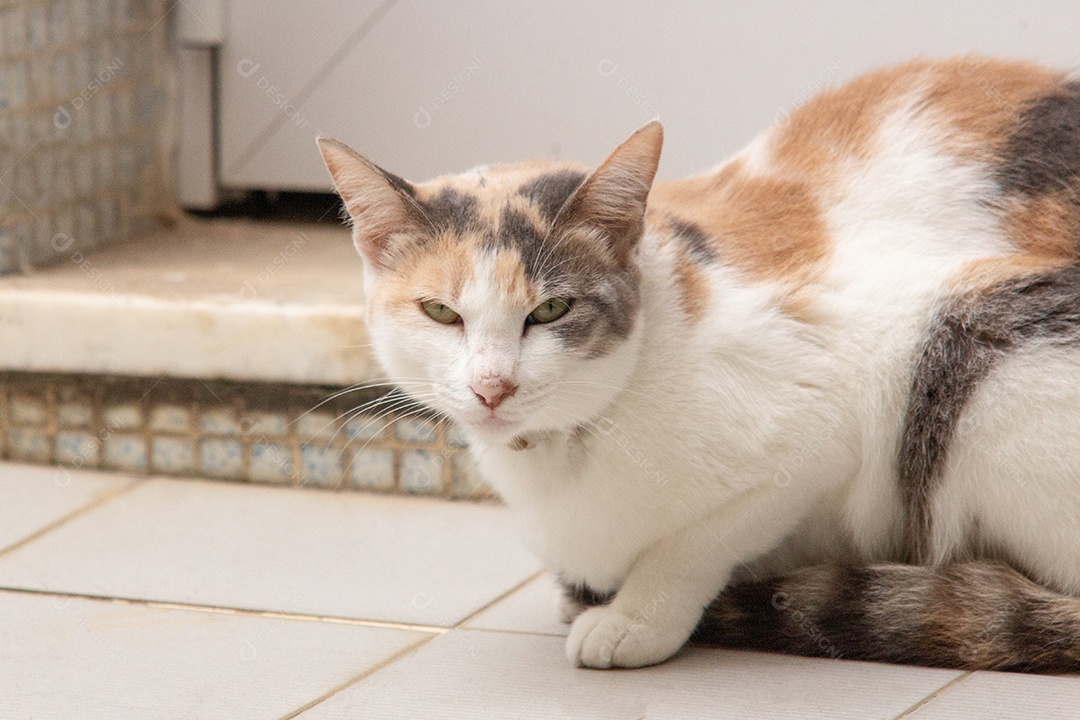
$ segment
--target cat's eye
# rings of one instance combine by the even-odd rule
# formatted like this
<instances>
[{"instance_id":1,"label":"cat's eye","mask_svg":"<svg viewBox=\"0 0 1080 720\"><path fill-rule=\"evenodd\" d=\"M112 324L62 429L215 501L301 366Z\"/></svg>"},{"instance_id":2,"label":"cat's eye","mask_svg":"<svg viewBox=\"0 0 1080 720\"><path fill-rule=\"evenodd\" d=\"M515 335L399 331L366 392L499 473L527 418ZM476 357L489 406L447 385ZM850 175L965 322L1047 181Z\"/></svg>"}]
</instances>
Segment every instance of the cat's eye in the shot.
<instances>
[{"instance_id":1,"label":"cat's eye","mask_svg":"<svg viewBox=\"0 0 1080 720\"><path fill-rule=\"evenodd\" d=\"M553 298L544 301L537 306L529 315L526 320L526 324L539 324L548 323L558 319L565 315L570 309L571 305L570 301L558 298Z\"/></svg>"},{"instance_id":2,"label":"cat's eye","mask_svg":"<svg viewBox=\"0 0 1080 720\"><path fill-rule=\"evenodd\" d=\"M455 311L446 305L437 301L431 300L421 301L421 307L428 316L437 322L448 325L457 323L460 319L460 315Z\"/></svg>"}]
</instances>

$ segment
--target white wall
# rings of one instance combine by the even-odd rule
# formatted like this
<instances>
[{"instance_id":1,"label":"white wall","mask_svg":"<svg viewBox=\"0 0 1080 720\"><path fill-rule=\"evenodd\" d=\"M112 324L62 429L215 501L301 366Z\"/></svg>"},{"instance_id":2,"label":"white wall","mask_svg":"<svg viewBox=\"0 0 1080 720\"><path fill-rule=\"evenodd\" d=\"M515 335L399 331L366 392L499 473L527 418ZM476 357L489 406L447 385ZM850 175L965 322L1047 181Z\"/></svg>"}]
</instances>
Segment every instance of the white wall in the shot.
<instances>
[{"instance_id":1,"label":"white wall","mask_svg":"<svg viewBox=\"0 0 1080 720\"><path fill-rule=\"evenodd\" d=\"M327 190L331 188L312 141L317 132L337 136L391 171L416 180L486 162L548 156L597 162L635 128L657 114L665 122L668 138L660 176L679 177L713 166L823 84L836 84L872 67L920 55L937 56L970 51L1031 58L1064 67L1080 65L1080 2L1065 0L1021 2L883 2L871 0L818 3L777 0L771 2L585 3L562 0L543 2L319 0L271 4L263 0L230 0L219 69L222 92L222 180L227 186Z\"/></svg>"}]
</instances>

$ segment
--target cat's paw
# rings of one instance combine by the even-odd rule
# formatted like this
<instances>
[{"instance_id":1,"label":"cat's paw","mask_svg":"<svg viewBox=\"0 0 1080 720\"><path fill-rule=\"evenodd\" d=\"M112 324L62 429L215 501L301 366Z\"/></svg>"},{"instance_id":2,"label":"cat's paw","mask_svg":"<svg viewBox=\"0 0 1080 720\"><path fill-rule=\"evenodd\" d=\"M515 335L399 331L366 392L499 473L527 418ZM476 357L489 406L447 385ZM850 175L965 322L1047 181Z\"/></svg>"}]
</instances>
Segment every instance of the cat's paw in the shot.
<instances>
[{"instance_id":1,"label":"cat's paw","mask_svg":"<svg viewBox=\"0 0 1080 720\"><path fill-rule=\"evenodd\" d=\"M569 660L577 666L602 669L616 667L629 668L640 667L660 663L674 655L688 639L688 634L676 629L664 627L655 621L655 617L648 620L634 619L609 606L600 606L588 609L574 621L566 645L566 653Z\"/></svg>"}]
</instances>

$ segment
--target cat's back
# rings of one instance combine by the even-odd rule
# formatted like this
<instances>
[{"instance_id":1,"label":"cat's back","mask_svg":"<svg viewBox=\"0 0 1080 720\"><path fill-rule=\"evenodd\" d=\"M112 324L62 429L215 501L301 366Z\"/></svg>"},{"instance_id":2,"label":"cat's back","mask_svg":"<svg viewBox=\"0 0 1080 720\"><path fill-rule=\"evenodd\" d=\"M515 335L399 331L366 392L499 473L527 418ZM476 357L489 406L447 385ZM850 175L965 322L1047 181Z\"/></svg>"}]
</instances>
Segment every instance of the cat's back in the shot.
<instances>
[{"instance_id":1,"label":"cat's back","mask_svg":"<svg viewBox=\"0 0 1080 720\"><path fill-rule=\"evenodd\" d=\"M1080 85L1064 73L1031 63L967 56L941 60L920 60L866 74L838 88L820 94L776 124L741 153L712 172L686 180L656 184L650 196L650 219L664 241L684 244L686 260L705 270L711 261L734 270L749 281L784 287L794 312L811 304L807 298L820 288L906 289L987 283L1038 268L1074 262L1080 230Z\"/></svg>"}]
</instances>

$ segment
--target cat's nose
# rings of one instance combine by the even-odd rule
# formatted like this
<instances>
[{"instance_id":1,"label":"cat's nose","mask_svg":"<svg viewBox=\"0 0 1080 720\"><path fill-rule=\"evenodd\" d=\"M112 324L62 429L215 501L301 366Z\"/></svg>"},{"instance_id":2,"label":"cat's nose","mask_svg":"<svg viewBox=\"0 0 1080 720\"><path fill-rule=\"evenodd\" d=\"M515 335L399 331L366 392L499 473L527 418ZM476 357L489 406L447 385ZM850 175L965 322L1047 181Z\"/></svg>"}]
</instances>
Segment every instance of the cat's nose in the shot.
<instances>
[{"instance_id":1,"label":"cat's nose","mask_svg":"<svg viewBox=\"0 0 1080 720\"><path fill-rule=\"evenodd\" d=\"M486 407L493 410L497 407L508 397L514 394L519 387L505 378L495 376L493 377L483 377L471 383L471 388L479 401Z\"/></svg>"}]
</instances>

